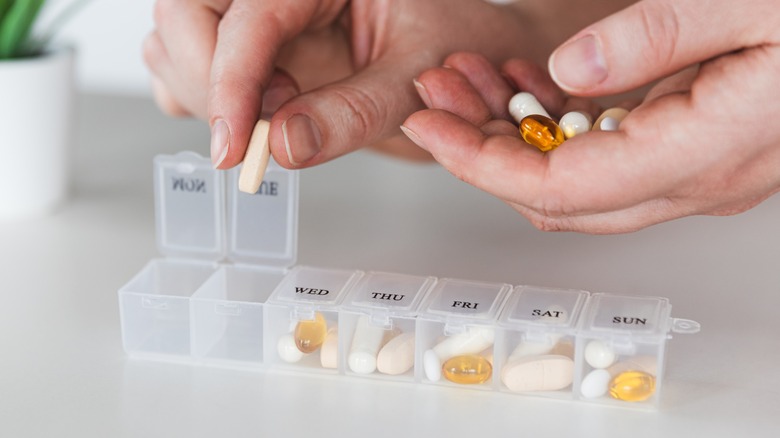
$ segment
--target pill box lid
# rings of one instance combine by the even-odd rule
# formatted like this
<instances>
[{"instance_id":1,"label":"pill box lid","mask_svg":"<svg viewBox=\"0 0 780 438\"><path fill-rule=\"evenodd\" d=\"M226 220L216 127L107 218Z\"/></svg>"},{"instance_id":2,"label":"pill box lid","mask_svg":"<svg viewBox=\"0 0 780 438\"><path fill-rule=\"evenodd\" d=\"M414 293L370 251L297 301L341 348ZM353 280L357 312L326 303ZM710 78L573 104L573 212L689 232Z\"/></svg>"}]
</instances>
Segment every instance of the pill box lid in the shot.
<instances>
[{"instance_id":1,"label":"pill box lid","mask_svg":"<svg viewBox=\"0 0 780 438\"><path fill-rule=\"evenodd\" d=\"M594 293L590 298L583 313L580 329L585 333L598 334L617 334L634 337L665 337L671 328L670 321L671 306L667 298L642 296L623 296L601 293Z\"/></svg>"},{"instance_id":2,"label":"pill box lid","mask_svg":"<svg viewBox=\"0 0 780 438\"><path fill-rule=\"evenodd\" d=\"M415 316L424 297L431 289L437 280L433 277L428 277L372 271L362 276L351 289L344 302L343 309L366 313L390 316L405 316L410 317Z\"/></svg>"},{"instance_id":3,"label":"pill box lid","mask_svg":"<svg viewBox=\"0 0 780 438\"><path fill-rule=\"evenodd\" d=\"M548 330L574 330L580 313L589 295L588 291L578 290L549 288L525 285L516 287L509 295L501 313L499 321L502 326L530 329L537 328Z\"/></svg>"},{"instance_id":4,"label":"pill box lid","mask_svg":"<svg viewBox=\"0 0 780 438\"><path fill-rule=\"evenodd\" d=\"M297 266L288 272L282 281L272 293L268 300L268 304L278 304L296 306L313 310L328 309L333 309L341 303L353 284L364 274L360 271L331 269L302 266Z\"/></svg>"},{"instance_id":5,"label":"pill box lid","mask_svg":"<svg viewBox=\"0 0 780 438\"><path fill-rule=\"evenodd\" d=\"M495 319L501 306L512 287L508 284L479 282L446 278L438 281L423 302L420 312L421 317L451 322L461 320L465 322L486 321Z\"/></svg>"},{"instance_id":6,"label":"pill box lid","mask_svg":"<svg viewBox=\"0 0 780 438\"><path fill-rule=\"evenodd\" d=\"M240 165L230 170L226 174L226 184L227 200L226 207L227 235L227 258L236 263L278 267L289 267L294 265L297 257L299 180L299 171L284 169L271 158L260 187L254 195L238 191L238 182L240 171Z\"/></svg>"},{"instance_id":7,"label":"pill box lid","mask_svg":"<svg viewBox=\"0 0 780 438\"><path fill-rule=\"evenodd\" d=\"M159 155L154 158L154 171L156 238L158 249L162 255L173 257L218 260L224 257L224 235L225 226L223 200L224 188L224 179L221 173L214 170L211 161L193 152L183 152L175 155Z\"/></svg>"}]
</instances>

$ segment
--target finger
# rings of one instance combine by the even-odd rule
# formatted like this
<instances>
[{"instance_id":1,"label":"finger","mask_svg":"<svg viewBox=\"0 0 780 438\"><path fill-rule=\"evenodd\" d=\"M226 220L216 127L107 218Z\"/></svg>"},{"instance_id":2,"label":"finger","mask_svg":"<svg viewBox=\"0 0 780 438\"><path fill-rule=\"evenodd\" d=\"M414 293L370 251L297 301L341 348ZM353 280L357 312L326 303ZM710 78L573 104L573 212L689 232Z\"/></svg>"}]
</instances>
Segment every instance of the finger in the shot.
<instances>
[{"instance_id":1,"label":"finger","mask_svg":"<svg viewBox=\"0 0 780 438\"><path fill-rule=\"evenodd\" d=\"M724 0L705 2L697 0L643 0L582 30L557 49L549 59L549 69L557 84L564 90L573 94L588 96L613 94L630 90L693 64L744 47L764 43L760 23L767 17L776 15L767 2L767 7L746 8L738 14L733 14L733 4Z\"/></svg>"},{"instance_id":2,"label":"finger","mask_svg":"<svg viewBox=\"0 0 780 438\"><path fill-rule=\"evenodd\" d=\"M421 71L422 66L408 61L402 62L390 56L384 59L376 61L359 73L348 78L302 94L282 106L271 120L270 146L277 163L287 167L307 167L325 162L364 146L370 145L392 136L400 134L398 126L406 115L423 107L411 79Z\"/></svg>"},{"instance_id":3,"label":"finger","mask_svg":"<svg viewBox=\"0 0 780 438\"><path fill-rule=\"evenodd\" d=\"M465 52L458 52L447 57L444 62L444 66L457 70L468 80L488 107L493 117L512 121L507 107L507 103L515 93L507 81L491 63L481 54Z\"/></svg>"},{"instance_id":4,"label":"finger","mask_svg":"<svg viewBox=\"0 0 780 438\"><path fill-rule=\"evenodd\" d=\"M566 96L553 81L549 74L536 64L528 60L522 59L511 59L502 66L501 71L508 80L512 82L515 87L518 91L526 91L531 93L536 97L546 110L556 115L560 116L566 100Z\"/></svg>"},{"instance_id":5,"label":"finger","mask_svg":"<svg viewBox=\"0 0 780 438\"><path fill-rule=\"evenodd\" d=\"M427 107L441 109L452 113L477 126L481 126L489 120L493 118L492 111L481 95L472 84L459 70L452 68L437 67L424 72L413 82L418 93Z\"/></svg>"},{"instance_id":6,"label":"finger","mask_svg":"<svg viewBox=\"0 0 780 438\"><path fill-rule=\"evenodd\" d=\"M270 119L277 110L285 103L294 97L301 93L297 81L285 71L279 68L277 68L270 80L262 99L262 118L266 119Z\"/></svg>"},{"instance_id":7,"label":"finger","mask_svg":"<svg viewBox=\"0 0 780 438\"><path fill-rule=\"evenodd\" d=\"M190 112L178 102L178 101L170 92L164 83L157 77L154 76L152 78L152 83L153 93L155 101L162 111L171 116L178 117L184 117L191 116Z\"/></svg>"},{"instance_id":8,"label":"finger","mask_svg":"<svg viewBox=\"0 0 780 438\"><path fill-rule=\"evenodd\" d=\"M302 0L295 2L257 2L250 0L234 0L221 20L210 76L210 87L208 97L209 122L212 129L211 155L216 167L223 169L237 165L243 158L252 130L261 113L263 90L267 88L275 66L275 60L280 48L289 40L323 17L335 18L337 12L341 10L346 0Z\"/></svg>"},{"instance_id":9,"label":"finger","mask_svg":"<svg viewBox=\"0 0 780 438\"><path fill-rule=\"evenodd\" d=\"M698 65L697 65L681 71L661 81L648 91L644 99L646 101L651 101L659 98L665 95L689 91L698 73L699 69Z\"/></svg>"}]
</instances>

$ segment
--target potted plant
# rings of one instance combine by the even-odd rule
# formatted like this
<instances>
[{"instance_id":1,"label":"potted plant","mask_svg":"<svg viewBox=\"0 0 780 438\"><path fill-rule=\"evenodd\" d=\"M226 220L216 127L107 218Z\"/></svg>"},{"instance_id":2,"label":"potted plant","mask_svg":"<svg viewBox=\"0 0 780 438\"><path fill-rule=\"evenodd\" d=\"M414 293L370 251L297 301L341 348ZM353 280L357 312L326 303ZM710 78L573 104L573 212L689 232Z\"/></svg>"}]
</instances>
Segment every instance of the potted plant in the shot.
<instances>
[{"instance_id":1,"label":"potted plant","mask_svg":"<svg viewBox=\"0 0 780 438\"><path fill-rule=\"evenodd\" d=\"M68 165L73 95L73 50L69 48L52 48L49 43L58 28L86 2L76 0L60 11L42 31L35 27L47 0L0 0L0 221L43 213L50 211L64 200L68 191Z\"/></svg>"}]
</instances>

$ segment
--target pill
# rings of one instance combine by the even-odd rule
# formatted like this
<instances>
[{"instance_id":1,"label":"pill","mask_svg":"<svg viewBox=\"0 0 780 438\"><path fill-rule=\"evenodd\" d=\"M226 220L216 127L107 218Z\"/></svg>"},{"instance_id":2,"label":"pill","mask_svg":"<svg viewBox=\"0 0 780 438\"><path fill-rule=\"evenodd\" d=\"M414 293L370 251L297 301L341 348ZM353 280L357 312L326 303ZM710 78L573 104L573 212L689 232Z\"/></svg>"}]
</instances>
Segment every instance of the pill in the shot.
<instances>
[{"instance_id":1,"label":"pill","mask_svg":"<svg viewBox=\"0 0 780 438\"><path fill-rule=\"evenodd\" d=\"M574 357L574 347L573 343L567 340L564 340L557 343L553 349L548 354L560 355L572 358Z\"/></svg>"},{"instance_id":2,"label":"pill","mask_svg":"<svg viewBox=\"0 0 780 438\"><path fill-rule=\"evenodd\" d=\"M466 355L479 353L492 346L495 338L495 333L494 329L488 327L474 326L470 326L465 332L450 336L445 339L434 347L433 350L440 360L444 361L451 357L458 355Z\"/></svg>"},{"instance_id":3,"label":"pill","mask_svg":"<svg viewBox=\"0 0 780 438\"><path fill-rule=\"evenodd\" d=\"M509 390L518 392L525 391L554 391L563 389L571 385L573 379L574 363L570 357L558 355L544 355L540 356L530 356L515 358L505 364L501 372L502 381Z\"/></svg>"},{"instance_id":4,"label":"pill","mask_svg":"<svg viewBox=\"0 0 780 438\"><path fill-rule=\"evenodd\" d=\"M492 365L486 358L478 355L459 355L451 358L445 361L442 366L442 375L448 380L454 383L461 384L480 384L490 380L492 373Z\"/></svg>"},{"instance_id":5,"label":"pill","mask_svg":"<svg viewBox=\"0 0 780 438\"><path fill-rule=\"evenodd\" d=\"M611 108L603 112L596 120L593 124L592 129L594 131L613 131L618 129L621 121L629 114L629 111L623 108L615 107L616 108Z\"/></svg>"},{"instance_id":6,"label":"pill","mask_svg":"<svg viewBox=\"0 0 780 438\"><path fill-rule=\"evenodd\" d=\"M386 331L383 327L379 327L371 324L368 316L362 315L358 319L354 333L348 357L348 366L353 372L361 374L368 374L372 373L376 370L377 362L377 355L383 343Z\"/></svg>"},{"instance_id":7,"label":"pill","mask_svg":"<svg viewBox=\"0 0 780 438\"><path fill-rule=\"evenodd\" d=\"M514 95L510 100L508 106L508 111L518 123L527 116L536 114L537 115L541 115L551 120L551 117L533 94L526 92L521 92Z\"/></svg>"},{"instance_id":8,"label":"pill","mask_svg":"<svg viewBox=\"0 0 780 438\"><path fill-rule=\"evenodd\" d=\"M603 369L596 369L587 374L580 384L580 394L585 398L597 398L606 394L611 380L610 373Z\"/></svg>"},{"instance_id":9,"label":"pill","mask_svg":"<svg viewBox=\"0 0 780 438\"><path fill-rule=\"evenodd\" d=\"M617 358L612 348L607 345L603 342L598 340L591 340L586 346L584 352L585 361L592 367L599 369L607 368L615 362Z\"/></svg>"},{"instance_id":10,"label":"pill","mask_svg":"<svg viewBox=\"0 0 780 438\"><path fill-rule=\"evenodd\" d=\"M508 361L510 361L524 357L531 356L535 356L548 354L556 345L553 339L542 341L523 341L518 344L509 356Z\"/></svg>"},{"instance_id":11,"label":"pill","mask_svg":"<svg viewBox=\"0 0 780 438\"><path fill-rule=\"evenodd\" d=\"M280 337L277 344L277 348L279 356L283 361L290 363L294 363L299 361L306 355L297 348L293 335L288 333Z\"/></svg>"},{"instance_id":12,"label":"pill","mask_svg":"<svg viewBox=\"0 0 780 438\"><path fill-rule=\"evenodd\" d=\"M296 326L294 333L295 342L298 349L304 353L311 353L320 348L325 339L327 332L327 323L324 317L320 312L316 312L313 320L303 321L299 321Z\"/></svg>"},{"instance_id":13,"label":"pill","mask_svg":"<svg viewBox=\"0 0 780 438\"><path fill-rule=\"evenodd\" d=\"M441 360L435 352L431 349L424 351L423 358L423 368L425 375L427 379L433 382L438 382L441 378Z\"/></svg>"},{"instance_id":14,"label":"pill","mask_svg":"<svg viewBox=\"0 0 780 438\"><path fill-rule=\"evenodd\" d=\"M549 151L555 149L563 143L565 139L563 132L559 126L551 119L541 115L536 114L525 117L521 120L519 130L522 138L528 143L536 147L543 152Z\"/></svg>"},{"instance_id":15,"label":"pill","mask_svg":"<svg viewBox=\"0 0 780 438\"><path fill-rule=\"evenodd\" d=\"M653 356L635 356L623 359L607 368L610 375L615 376L623 372L633 370L643 371L652 375L657 375L657 358Z\"/></svg>"},{"instance_id":16,"label":"pill","mask_svg":"<svg viewBox=\"0 0 780 438\"><path fill-rule=\"evenodd\" d=\"M320 350L320 359L322 367L325 368L333 369L337 368L338 360L338 331L336 327L333 327L328 330L324 341Z\"/></svg>"},{"instance_id":17,"label":"pill","mask_svg":"<svg viewBox=\"0 0 780 438\"><path fill-rule=\"evenodd\" d=\"M613 398L624 401L634 402L647 400L653 395L655 388L655 378L648 373L641 371L625 371L613 377L609 384L609 395Z\"/></svg>"},{"instance_id":18,"label":"pill","mask_svg":"<svg viewBox=\"0 0 780 438\"><path fill-rule=\"evenodd\" d=\"M255 194L260 187L270 159L270 148L268 138L270 127L270 123L265 120L258 120L251 135L248 147L244 157L239 176L239 190L246 193Z\"/></svg>"},{"instance_id":19,"label":"pill","mask_svg":"<svg viewBox=\"0 0 780 438\"><path fill-rule=\"evenodd\" d=\"M397 375L405 373L414 366L415 332L407 332L399 335L393 338L386 343L379 352L377 359L377 370L382 373L390 375Z\"/></svg>"},{"instance_id":20,"label":"pill","mask_svg":"<svg viewBox=\"0 0 780 438\"><path fill-rule=\"evenodd\" d=\"M592 126L592 119L590 115L580 111L573 111L565 114L559 121L559 125L564 134L565 138L569 139L577 135L590 131Z\"/></svg>"}]
</instances>

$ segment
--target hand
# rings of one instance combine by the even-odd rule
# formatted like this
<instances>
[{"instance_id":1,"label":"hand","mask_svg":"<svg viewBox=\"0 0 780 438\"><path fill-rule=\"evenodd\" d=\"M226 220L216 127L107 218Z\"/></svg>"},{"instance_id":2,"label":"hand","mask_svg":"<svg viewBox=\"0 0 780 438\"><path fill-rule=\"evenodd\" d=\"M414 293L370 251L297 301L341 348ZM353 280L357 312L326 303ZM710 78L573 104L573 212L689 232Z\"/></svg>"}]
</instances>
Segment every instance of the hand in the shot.
<instances>
[{"instance_id":1,"label":"hand","mask_svg":"<svg viewBox=\"0 0 780 438\"><path fill-rule=\"evenodd\" d=\"M156 29L145 42L145 60L154 74L155 94L161 107L171 114L191 114L208 120L212 129L212 159L219 169L229 168L241 162L254 124L262 114L271 118L270 146L275 159L285 167L306 167L327 161L360 147L396 136L394 150L399 150L398 138L420 157L421 151L400 135L399 124L409 114L423 107L412 85L412 78L425 69L440 64L445 55L456 50L483 50L492 60L526 52L527 33L514 10L498 7L479 0L351 0L251 1L247 0L158 0L155 12Z\"/></svg>"},{"instance_id":2,"label":"hand","mask_svg":"<svg viewBox=\"0 0 780 438\"><path fill-rule=\"evenodd\" d=\"M494 84L500 78L495 70L472 61L447 73L437 68L419 77L435 109L415 113L404 124L415 140L456 176L503 199L541 229L605 233L628 232L661 222L693 214L726 215L748 210L780 189L780 124L771 122L773 114L780 113L780 92L775 85L780 69L780 19L771 0L753 0L746 3L644 0L579 32L553 54L549 66L558 84L569 93L584 96L601 96L625 91L659 78L664 78L627 117L616 132L590 132L571 139L546 155L523 143L501 118L506 116L491 99L506 102L513 90ZM559 114L566 98L543 79L531 84L507 64L503 71L523 89L540 94L540 101ZM466 111L462 102L468 100L475 109Z\"/></svg>"}]
</instances>

